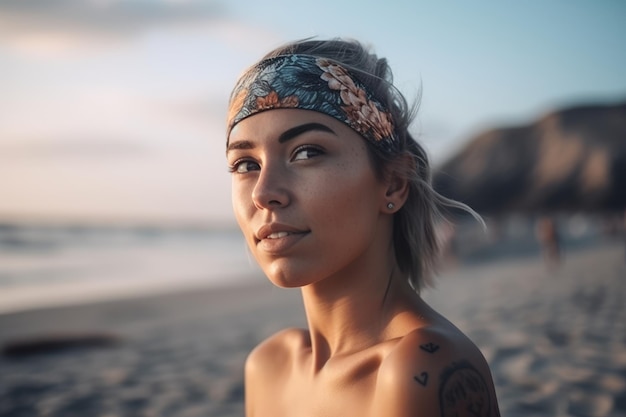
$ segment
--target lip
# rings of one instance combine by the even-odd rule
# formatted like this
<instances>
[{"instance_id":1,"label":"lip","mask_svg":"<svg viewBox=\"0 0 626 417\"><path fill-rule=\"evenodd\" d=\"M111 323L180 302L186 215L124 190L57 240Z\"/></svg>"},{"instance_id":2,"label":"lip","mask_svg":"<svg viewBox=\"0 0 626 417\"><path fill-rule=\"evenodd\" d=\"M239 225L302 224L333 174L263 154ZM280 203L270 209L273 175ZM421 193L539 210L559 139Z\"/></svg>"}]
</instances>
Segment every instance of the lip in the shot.
<instances>
[{"instance_id":1,"label":"lip","mask_svg":"<svg viewBox=\"0 0 626 417\"><path fill-rule=\"evenodd\" d=\"M303 230L288 225L277 223L271 223L263 226L255 233L256 247L270 254L278 254L286 251L292 247L309 233L309 230Z\"/></svg>"}]
</instances>

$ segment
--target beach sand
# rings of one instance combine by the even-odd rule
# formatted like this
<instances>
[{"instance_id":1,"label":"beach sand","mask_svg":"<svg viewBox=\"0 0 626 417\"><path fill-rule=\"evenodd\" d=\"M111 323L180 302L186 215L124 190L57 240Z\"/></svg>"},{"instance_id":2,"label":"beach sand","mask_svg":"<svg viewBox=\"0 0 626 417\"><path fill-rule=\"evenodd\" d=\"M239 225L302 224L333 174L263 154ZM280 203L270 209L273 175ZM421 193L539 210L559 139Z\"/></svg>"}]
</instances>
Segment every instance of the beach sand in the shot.
<instances>
[{"instance_id":1,"label":"beach sand","mask_svg":"<svg viewBox=\"0 0 626 417\"><path fill-rule=\"evenodd\" d=\"M281 328L305 325L299 291L275 289L260 275L254 284L229 288L203 289L160 296L0 315L0 344L4 350L0 360L0 416L243 416L243 365L246 355L258 342ZM565 254L561 267L549 270L538 258L510 259L443 272L435 289L425 291L424 298L466 332L479 346L490 363L503 416L626 416L626 261L622 242L614 242Z\"/></svg>"}]
</instances>

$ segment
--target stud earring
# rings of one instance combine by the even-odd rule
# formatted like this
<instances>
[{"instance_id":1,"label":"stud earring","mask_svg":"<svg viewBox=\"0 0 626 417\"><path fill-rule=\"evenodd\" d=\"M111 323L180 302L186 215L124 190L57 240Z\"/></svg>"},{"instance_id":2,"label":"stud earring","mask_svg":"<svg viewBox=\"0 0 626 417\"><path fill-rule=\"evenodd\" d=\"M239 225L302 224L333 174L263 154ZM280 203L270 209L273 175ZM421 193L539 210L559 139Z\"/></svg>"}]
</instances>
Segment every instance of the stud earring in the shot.
<instances>
[{"instance_id":1,"label":"stud earring","mask_svg":"<svg viewBox=\"0 0 626 417\"><path fill-rule=\"evenodd\" d=\"M395 206L394 203L390 202L387 204L387 208L390 210L394 209Z\"/></svg>"}]
</instances>

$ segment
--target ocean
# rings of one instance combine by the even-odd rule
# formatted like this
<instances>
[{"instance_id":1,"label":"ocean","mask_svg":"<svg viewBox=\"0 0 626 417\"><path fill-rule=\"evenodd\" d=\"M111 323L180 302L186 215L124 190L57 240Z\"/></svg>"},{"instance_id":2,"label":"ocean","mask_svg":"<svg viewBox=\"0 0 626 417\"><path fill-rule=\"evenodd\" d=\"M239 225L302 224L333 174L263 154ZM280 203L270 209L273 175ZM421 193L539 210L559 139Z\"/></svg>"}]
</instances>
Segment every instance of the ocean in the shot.
<instances>
[{"instance_id":1,"label":"ocean","mask_svg":"<svg viewBox=\"0 0 626 417\"><path fill-rule=\"evenodd\" d=\"M260 277L261 273L248 251L244 240L239 230L212 230L192 228L168 228L137 226L119 226L38 225L5 223L0 225L0 313L4 313L38 308L140 296L194 288L244 284Z\"/></svg>"},{"instance_id":2,"label":"ocean","mask_svg":"<svg viewBox=\"0 0 626 417\"><path fill-rule=\"evenodd\" d=\"M230 285L239 285L265 279L252 257L239 230L235 229L180 228L151 226L50 225L0 222L0 314L29 309L141 296L174 291ZM469 227L460 227L457 231L454 255L465 264L488 262L516 257L541 257L541 249L536 239L533 219L512 219L491 225L487 233L472 222ZM619 235L616 231L607 234L607 220L575 216L560 219L559 226L562 248L567 252L583 247L600 244L610 235Z\"/></svg>"}]
</instances>

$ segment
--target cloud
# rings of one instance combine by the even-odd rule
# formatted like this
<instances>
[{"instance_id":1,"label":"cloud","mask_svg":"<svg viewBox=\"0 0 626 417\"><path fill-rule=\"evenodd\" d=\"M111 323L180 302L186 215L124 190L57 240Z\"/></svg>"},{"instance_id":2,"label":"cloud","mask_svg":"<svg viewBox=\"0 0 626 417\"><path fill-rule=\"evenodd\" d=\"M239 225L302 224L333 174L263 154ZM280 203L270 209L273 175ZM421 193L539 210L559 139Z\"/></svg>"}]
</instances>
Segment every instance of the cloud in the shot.
<instances>
[{"instance_id":1,"label":"cloud","mask_svg":"<svg viewBox=\"0 0 626 417\"><path fill-rule=\"evenodd\" d=\"M0 4L0 16L3 16L0 32L6 34L42 31L59 32L95 32L116 35L136 33L156 27L202 23L218 18L224 14L223 6L214 1L179 1L153 0L149 1L133 0L112 0L102 1L90 0L4 0Z\"/></svg>"},{"instance_id":2,"label":"cloud","mask_svg":"<svg viewBox=\"0 0 626 417\"><path fill-rule=\"evenodd\" d=\"M146 147L129 140L110 140L105 138L91 137L86 139L70 138L63 139L59 138L51 140L48 137L46 141L33 141L18 143L12 143L4 145L0 144L0 158L6 158L10 159L37 158L53 159L62 158L79 158L102 159L126 157L145 155L150 150Z\"/></svg>"},{"instance_id":3,"label":"cloud","mask_svg":"<svg viewBox=\"0 0 626 417\"><path fill-rule=\"evenodd\" d=\"M3 0L0 4L0 43L22 50L31 50L35 52L57 52L86 45L93 46L93 41L114 41L129 38L150 30L177 27L199 27L218 20L226 15L226 10L220 2L208 0L85 0Z\"/></svg>"}]
</instances>

